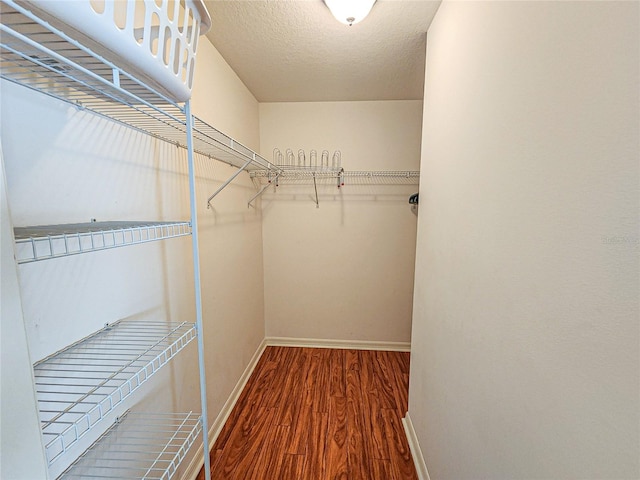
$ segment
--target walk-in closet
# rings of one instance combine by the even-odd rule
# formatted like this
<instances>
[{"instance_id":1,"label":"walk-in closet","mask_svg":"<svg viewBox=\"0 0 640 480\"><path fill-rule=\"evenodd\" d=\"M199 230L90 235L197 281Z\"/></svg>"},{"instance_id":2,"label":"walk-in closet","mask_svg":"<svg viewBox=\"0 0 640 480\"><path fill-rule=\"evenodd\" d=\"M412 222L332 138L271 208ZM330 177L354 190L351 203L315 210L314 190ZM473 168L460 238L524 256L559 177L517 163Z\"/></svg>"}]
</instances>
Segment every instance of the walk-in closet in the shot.
<instances>
[{"instance_id":1,"label":"walk-in closet","mask_svg":"<svg viewBox=\"0 0 640 480\"><path fill-rule=\"evenodd\" d=\"M0 476L3 480L79 479L432 480L457 479L640 479L640 308L639 303L640 3L636 1L590 2L504 2L440 0L0 0L1 267Z\"/></svg>"}]
</instances>

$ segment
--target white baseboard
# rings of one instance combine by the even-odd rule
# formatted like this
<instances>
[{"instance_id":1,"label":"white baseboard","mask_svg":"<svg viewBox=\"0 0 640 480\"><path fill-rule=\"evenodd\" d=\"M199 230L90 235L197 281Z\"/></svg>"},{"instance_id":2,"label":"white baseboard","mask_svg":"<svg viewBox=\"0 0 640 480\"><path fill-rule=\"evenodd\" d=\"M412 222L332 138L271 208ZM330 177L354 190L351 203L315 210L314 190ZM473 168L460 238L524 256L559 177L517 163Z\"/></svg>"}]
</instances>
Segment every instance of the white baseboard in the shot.
<instances>
[{"instance_id":1,"label":"white baseboard","mask_svg":"<svg viewBox=\"0 0 640 480\"><path fill-rule=\"evenodd\" d=\"M411 346L410 342L391 342L369 341L344 340L326 339L296 338L290 337L266 337L265 339L267 346L291 346L300 347L323 348L349 349L364 350L372 350L395 351L409 352Z\"/></svg>"},{"instance_id":2,"label":"white baseboard","mask_svg":"<svg viewBox=\"0 0 640 480\"><path fill-rule=\"evenodd\" d=\"M419 445L418 439L410 417L409 413L408 411L402 421L412 456L419 480L430 480L429 474L427 468L426 463Z\"/></svg>"},{"instance_id":3,"label":"white baseboard","mask_svg":"<svg viewBox=\"0 0 640 480\"><path fill-rule=\"evenodd\" d=\"M247 382L250 377L267 345L266 338L261 343L247 366L214 422L212 423L208 433L209 441L209 449L213 446L227 420ZM182 478L184 479L195 480L200 470L204 464L203 445L200 445Z\"/></svg>"}]
</instances>

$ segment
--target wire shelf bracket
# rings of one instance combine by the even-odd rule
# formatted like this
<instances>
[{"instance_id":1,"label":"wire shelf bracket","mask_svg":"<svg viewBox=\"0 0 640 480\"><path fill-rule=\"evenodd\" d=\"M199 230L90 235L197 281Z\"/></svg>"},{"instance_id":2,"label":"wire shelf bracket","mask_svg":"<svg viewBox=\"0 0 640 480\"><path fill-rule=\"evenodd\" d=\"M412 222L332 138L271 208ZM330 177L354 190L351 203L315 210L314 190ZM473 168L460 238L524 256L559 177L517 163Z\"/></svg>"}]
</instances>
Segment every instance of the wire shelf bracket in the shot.
<instances>
[{"instance_id":1,"label":"wire shelf bracket","mask_svg":"<svg viewBox=\"0 0 640 480\"><path fill-rule=\"evenodd\" d=\"M243 172L252 161L252 158L246 162L233 174L207 199L207 208L209 209L212 207L211 202L213 198L214 198L225 188L239 175Z\"/></svg>"},{"instance_id":2,"label":"wire shelf bracket","mask_svg":"<svg viewBox=\"0 0 640 480\"><path fill-rule=\"evenodd\" d=\"M273 179L269 173L268 180L269 178L268 183L267 183L261 187L259 191L248 201L247 206L249 208L254 200L260 197L263 193L270 185L273 181L277 187L279 178L283 172L283 170L281 170L277 172L277 173Z\"/></svg>"}]
</instances>

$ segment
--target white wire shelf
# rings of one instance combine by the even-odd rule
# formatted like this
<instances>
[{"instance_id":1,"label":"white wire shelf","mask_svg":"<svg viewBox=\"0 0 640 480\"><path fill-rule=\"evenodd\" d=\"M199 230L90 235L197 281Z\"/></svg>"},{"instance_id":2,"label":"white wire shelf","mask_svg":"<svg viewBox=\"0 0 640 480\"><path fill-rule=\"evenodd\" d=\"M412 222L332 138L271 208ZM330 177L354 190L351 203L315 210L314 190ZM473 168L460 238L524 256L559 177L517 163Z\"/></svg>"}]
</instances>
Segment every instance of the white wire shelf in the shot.
<instances>
[{"instance_id":1,"label":"white wire shelf","mask_svg":"<svg viewBox=\"0 0 640 480\"><path fill-rule=\"evenodd\" d=\"M16 261L20 264L96 251L189 235L192 231L190 222L141 222L98 222L22 227L14 227L14 233L16 245Z\"/></svg>"},{"instance_id":2,"label":"white wire shelf","mask_svg":"<svg viewBox=\"0 0 640 480\"><path fill-rule=\"evenodd\" d=\"M59 477L60 480L97 478L106 479L155 479L168 480L174 476L178 466L187 454L202 428L201 418L195 413L179 414L145 414L134 412L127 412Z\"/></svg>"},{"instance_id":3,"label":"white wire shelf","mask_svg":"<svg viewBox=\"0 0 640 480\"><path fill-rule=\"evenodd\" d=\"M186 109L159 93L151 87L100 56L12 0L0 0L0 76L5 79L60 99L176 145L186 148ZM247 147L201 120L194 117L193 147L196 152L246 170L275 168L271 163Z\"/></svg>"},{"instance_id":4,"label":"white wire shelf","mask_svg":"<svg viewBox=\"0 0 640 480\"><path fill-rule=\"evenodd\" d=\"M419 183L420 171L340 171L305 168L289 167L283 169L282 173L279 175L278 180L283 182L289 180L315 180L332 179L337 180L341 178L345 179L343 184L409 184L413 185ZM275 177L275 173L263 170L258 171L253 171L249 174L251 178L270 180Z\"/></svg>"},{"instance_id":5,"label":"white wire shelf","mask_svg":"<svg viewBox=\"0 0 640 480\"><path fill-rule=\"evenodd\" d=\"M50 465L112 411L197 336L194 323L174 323L143 321L118 321L58 352L34 365L36 392L47 459Z\"/></svg>"},{"instance_id":6,"label":"white wire shelf","mask_svg":"<svg viewBox=\"0 0 640 480\"><path fill-rule=\"evenodd\" d=\"M257 193L248 202L249 207L256 198L263 194L269 186L273 184L277 187L281 185L305 185L312 184L314 188L316 208L319 206L318 184L326 186L332 184L339 189L348 185L352 186L385 185L389 186L398 185L419 185L420 171L344 171L342 168L338 171L328 168L314 169L316 168L285 166L278 173L268 170L254 171L250 172L250 176L259 189Z\"/></svg>"}]
</instances>

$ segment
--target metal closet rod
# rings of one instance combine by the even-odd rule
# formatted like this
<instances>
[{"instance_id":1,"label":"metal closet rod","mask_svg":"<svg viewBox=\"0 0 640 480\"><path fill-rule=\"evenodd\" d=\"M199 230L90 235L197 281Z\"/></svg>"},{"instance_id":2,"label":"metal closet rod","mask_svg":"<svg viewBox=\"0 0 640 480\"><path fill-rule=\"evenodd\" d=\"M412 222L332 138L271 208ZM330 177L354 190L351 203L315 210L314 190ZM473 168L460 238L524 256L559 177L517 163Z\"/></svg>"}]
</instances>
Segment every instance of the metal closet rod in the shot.
<instances>
[{"instance_id":1,"label":"metal closet rod","mask_svg":"<svg viewBox=\"0 0 640 480\"><path fill-rule=\"evenodd\" d=\"M420 172L418 171L345 171L344 175L348 177L377 177L410 178L419 178Z\"/></svg>"}]
</instances>

